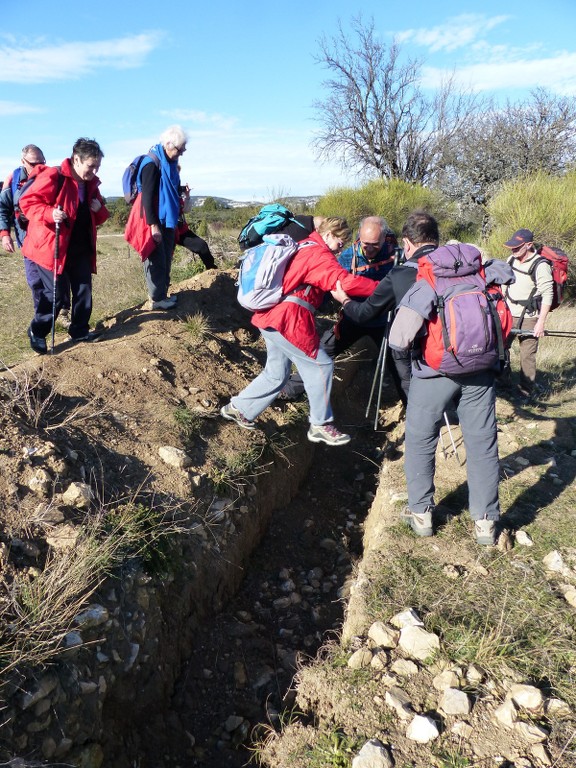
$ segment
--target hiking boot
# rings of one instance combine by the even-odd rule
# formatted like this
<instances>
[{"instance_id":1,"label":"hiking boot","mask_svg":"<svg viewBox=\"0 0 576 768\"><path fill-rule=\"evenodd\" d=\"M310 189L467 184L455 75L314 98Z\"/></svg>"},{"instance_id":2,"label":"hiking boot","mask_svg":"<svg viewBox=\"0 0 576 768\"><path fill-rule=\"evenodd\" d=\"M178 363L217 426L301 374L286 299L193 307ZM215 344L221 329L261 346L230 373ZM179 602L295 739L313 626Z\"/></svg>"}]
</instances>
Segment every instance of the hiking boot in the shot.
<instances>
[{"instance_id":1,"label":"hiking boot","mask_svg":"<svg viewBox=\"0 0 576 768\"><path fill-rule=\"evenodd\" d=\"M407 506L402 513L402 518L412 529L417 536L424 537L429 537L433 535L433 523L432 514L435 507L429 506L421 513L413 513Z\"/></svg>"},{"instance_id":2,"label":"hiking boot","mask_svg":"<svg viewBox=\"0 0 576 768\"><path fill-rule=\"evenodd\" d=\"M176 305L178 301L178 296L175 294L173 294L169 296L168 295L166 300L174 305Z\"/></svg>"},{"instance_id":3,"label":"hiking boot","mask_svg":"<svg viewBox=\"0 0 576 768\"><path fill-rule=\"evenodd\" d=\"M43 355L47 353L47 346L46 339L41 337L35 336L32 332L30 326L27 331L27 332L32 350L39 354Z\"/></svg>"},{"instance_id":4,"label":"hiking boot","mask_svg":"<svg viewBox=\"0 0 576 768\"><path fill-rule=\"evenodd\" d=\"M71 324L70 309L62 309L59 314L58 319L61 326L67 331Z\"/></svg>"},{"instance_id":5,"label":"hiking boot","mask_svg":"<svg viewBox=\"0 0 576 768\"><path fill-rule=\"evenodd\" d=\"M479 545L492 546L496 544L496 523L492 520L483 519L474 521L474 525L476 540Z\"/></svg>"},{"instance_id":6,"label":"hiking boot","mask_svg":"<svg viewBox=\"0 0 576 768\"><path fill-rule=\"evenodd\" d=\"M89 331L89 332L79 337L75 337L69 336L70 340L76 342L85 342L90 343L99 340L102 334L102 331Z\"/></svg>"},{"instance_id":7,"label":"hiking boot","mask_svg":"<svg viewBox=\"0 0 576 768\"><path fill-rule=\"evenodd\" d=\"M236 408L230 403L229 403L221 408L220 413L224 418L236 422L241 427L251 430L255 429L256 425L255 422L249 420Z\"/></svg>"},{"instance_id":8,"label":"hiking boot","mask_svg":"<svg viewBox=\"0 0 576 768\"><path fill-rule=\"evenodd\" d=\"M170 310L175 309L177 301L166 298L162 300L156 301L150 301L149 306L151 310Z\"/></svg>"},{"instance_id":9,"label":"hiking boot","mask_svg":"<svg viewBox=\"0 0 576 768\"><path fill-rule=\"evenodd\" d=\"M310 441L316 443L323 442L328 445L335 446L345 445L349 443L351 439L350 435L341 432L332 424L328 423L323 425L311 425L308 431L307 436Z\"/></svg>"}]
</instances>

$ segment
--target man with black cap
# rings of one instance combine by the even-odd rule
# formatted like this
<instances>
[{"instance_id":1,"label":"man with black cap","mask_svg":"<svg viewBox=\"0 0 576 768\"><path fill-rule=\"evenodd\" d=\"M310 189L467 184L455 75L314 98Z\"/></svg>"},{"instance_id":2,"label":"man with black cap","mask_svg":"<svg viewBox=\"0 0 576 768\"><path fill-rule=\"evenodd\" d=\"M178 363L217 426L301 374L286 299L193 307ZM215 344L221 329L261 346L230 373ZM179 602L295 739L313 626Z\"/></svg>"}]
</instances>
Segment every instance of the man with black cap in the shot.
<instances>
[{"instance_id":1,"label":"man with black cap","mask_svg":"<svg viewBox=\"0 0 576 768\"><path fill-rule=\"evenodd\" d=\"M536 357L539 338L544 335L546 319L551 307L553 298L553 282L551 264L541 257L534 246L534 235L529 229L523 228L515 232L504 245L512 252L507 262L512 266L517 281L507 287L506 296L514 321L514 328L525 330L528 334L518 336L520 351L520 382L519 391L524 397L529 397L534 393L536 376ZM516 335L510 334L508 343L509 347Z\"/></svg>"}]
</instances>

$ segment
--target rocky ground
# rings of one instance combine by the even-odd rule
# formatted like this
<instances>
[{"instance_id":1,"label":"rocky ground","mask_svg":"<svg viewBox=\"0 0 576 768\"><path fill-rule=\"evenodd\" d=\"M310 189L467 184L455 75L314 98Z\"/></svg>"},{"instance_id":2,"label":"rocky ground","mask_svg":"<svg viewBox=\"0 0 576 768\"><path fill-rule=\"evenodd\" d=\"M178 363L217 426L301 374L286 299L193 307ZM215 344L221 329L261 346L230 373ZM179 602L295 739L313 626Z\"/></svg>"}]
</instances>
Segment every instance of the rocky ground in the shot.
<instances>
[{"instance_id":1,"label":"rocky ground","mask_svg":"<svg viewBox=\"0 0 576 768\"><path fill-rule=\"evenodd\" d=\"M196 515L193 497L210 496L211 482L222 473L228 459L274 443L282 451L280 435L289 430L308 452L300 405L283 404L262 414L256 435L220 419L219 407L259 371L265 354L247 314L237 306L232 274L210 271L180 285L178 309L172 313L149 312L143 306L127 310L101 324L104 332L99 343L73 345L58 334L55 356L34 357L2 375L8 386L2 400L0 444L0 479L2 559L2 588L8 591L17 571L43 567L49 552L47 531L84 522L84 515L69 511L60 517L48 501L76 482L96 488L103 504L137 495L168 505L177 503ZM378 431L364 413L372 375L372 367L354 360L339 365L335 396L338 425L353 435L353 443L340 449L316 446L307 478L295 498L274 514L268 530L239 579L240 592L197 630L193 649L175 683L169 711L152 717L146 730L133 736L138 754L130 765L146 768L197 766L243 766L250 757L250 748L269 727L277 727L287 704L311 707L314 696L304 690L298 703L292 681L296 668L341 631L351 583L356 585L362 557L370 548L385 548L389 541L378 537L398 514L389 494L403 494L401 414L393 392L387 387ZM519 458L526 436L522 412L513 405L502 405L504 454ZM475 555L443 540L437 557L457 571L474 568ZM567 419L555 424L541 422L535 441L543 455L559 428L565 441L573 440L573 425ZM458 461L448 459L439 463L439 482L460 482L464 470ZM159 449L167 445L183 448L189 460L185 472L165 461ZM349 606L346 628L348 637L363 637L368 628ZM193 413L199 429L188 438L174 412ZM200 342L188 319L201 311L210 329ZM378 494L388 494L385 504L371 504ZM42 453L50 440L56 450ZM42 452L35 435L42 434Z\"/></svg>"}]
</instances>

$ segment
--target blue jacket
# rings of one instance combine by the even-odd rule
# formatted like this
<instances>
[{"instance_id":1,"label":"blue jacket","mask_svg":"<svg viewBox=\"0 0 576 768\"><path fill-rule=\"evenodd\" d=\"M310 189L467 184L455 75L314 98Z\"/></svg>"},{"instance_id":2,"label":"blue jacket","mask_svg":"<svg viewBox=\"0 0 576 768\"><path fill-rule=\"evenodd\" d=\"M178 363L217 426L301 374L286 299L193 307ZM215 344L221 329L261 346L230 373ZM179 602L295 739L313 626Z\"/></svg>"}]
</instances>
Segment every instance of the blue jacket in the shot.
<instances>
[{"instance_id":1,"label":"blue jacket","mask_svg":"<svg viewBox=\"0 0 576 768\"><path fill-rule=\"evenodd\" d=\"M382 247L374 259L369 261L363 251L359 239L354 242L352 246L344 250L338 257L338 261L342 267L352 274L370 278L379 282L388 274L394 265L397 245L396 237L389 232ZM360 324L369 327L380 327L385 325L387 321L387 315L383 315Z\"/></svg>"},{"instance_id":2,"label":"blue jacket","mask_svg":"<svg viewBox=\"0 0 576 768\"><path fill-rule=\"evenodd\" d=\"M0 193L0 236L9 235L13 226L16 242L20 248L26 235L26 230L21 228L19 221L19 217L15 215L15 208L19 198L21 189L28 177L25 167L19 167L13 171L10 178L10 182L4 187ZM17 179L16 188L13 194L13 185L12 181L16 175Z\"/></svg>"}]
</instances>

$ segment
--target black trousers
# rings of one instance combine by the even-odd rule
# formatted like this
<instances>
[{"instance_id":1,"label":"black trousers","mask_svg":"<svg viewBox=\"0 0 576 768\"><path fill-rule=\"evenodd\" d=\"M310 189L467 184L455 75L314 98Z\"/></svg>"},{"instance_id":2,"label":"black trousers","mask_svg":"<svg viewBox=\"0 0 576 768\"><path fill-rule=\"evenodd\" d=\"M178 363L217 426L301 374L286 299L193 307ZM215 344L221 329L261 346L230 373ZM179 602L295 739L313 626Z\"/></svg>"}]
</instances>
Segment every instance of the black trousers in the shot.
<instances>
[{"instance_id":1,"label":"black trousers","mask_svg":"<svg viewBox=\"0 0 576 768\"><path fill-rule=\"evenodd\" d=\"M357 341L367 336L371 338L379 349L383 341L386 327L382 326L373 327L358 325L344 315L337 324L325 331L320 340L320 346L333 358L350 348ZM410 384L411 368L411 362L410 353L402 353L388 349L386 360L386 369L391 377L398 395L403 404L407 405L408 392ZM303 383L297 371L290 375L290 378L283 390L288 399L295 398L304 392Z\"/></svg>"},{"instance_id":2,"label":"black trousers","mask_svg":"<svg viewBox=\"0 0 576 768\"><path fill-rule=\"evenodd\" d=\"M92 273L91 256L87 254L77 256L68 252L66 259L65 267L62 275L57 276L56 283L55 320L66 301L66 294L70 289L72 294L71 313L71 324L68 330L69 335L74 338L82 337L89 332L89 325L92 309ZM38 302L34 316L30 326L32 333L36 336L44 338L51 332L53 319L54 277L54 272L36 264L42 288L39 292Z\"/></svg>"},{"instance_id":3,"label":"black trousers","mask_svg":"<svg viewBox=\"0 0 576 768\"><path fill-rule=\"evenodd\" d=\"M201 238L189 229L180 236L178 244L198 255L207 269L215 268L216 264L215 263L214 258L206 241Z\"/></svg>"}]
</instances>

